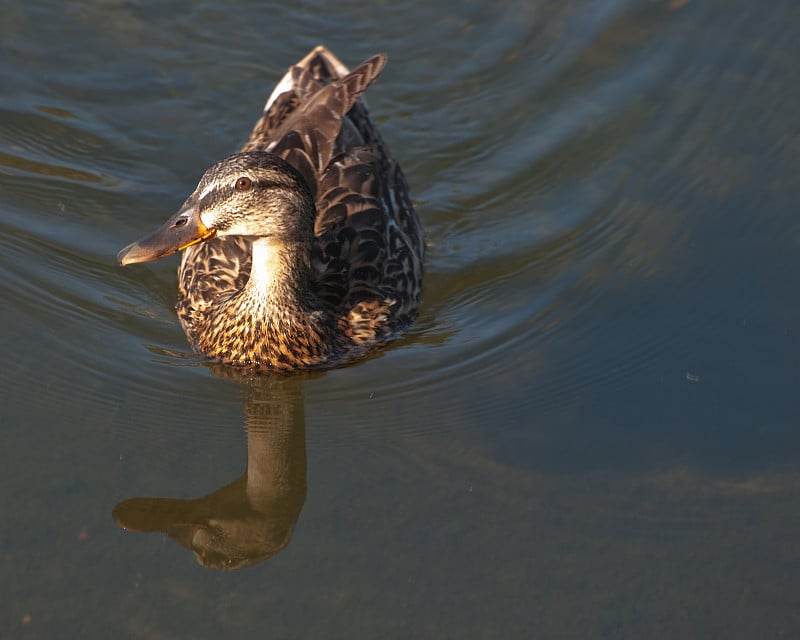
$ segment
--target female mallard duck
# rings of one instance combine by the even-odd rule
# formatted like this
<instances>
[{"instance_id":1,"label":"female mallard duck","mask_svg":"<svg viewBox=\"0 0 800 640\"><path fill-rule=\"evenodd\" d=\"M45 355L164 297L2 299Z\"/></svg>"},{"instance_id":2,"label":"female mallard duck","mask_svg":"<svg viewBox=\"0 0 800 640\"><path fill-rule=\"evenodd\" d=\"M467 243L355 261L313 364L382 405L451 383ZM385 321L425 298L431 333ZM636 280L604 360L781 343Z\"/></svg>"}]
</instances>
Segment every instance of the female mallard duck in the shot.
<instances>
[{"instance_id":1,"label":"female mallard duck","mask_svg":"<svg viewBox=\"0 0 800 640\"><path fill-rule=\"evenodd\" d=\"M158 230L123 249L117 257L122 265L158 259L186 248L178 272L179 285L177 311L183 329L195 349L220 363L263 370L290 370L339 365L384 342L414 319L421 295L423 250L422 230L410 200L406 180L369 117L361 95L378 76L386 61L386 55L375 55L350 72L330 51L320 45L287 72L267 101L263 113L242 151L211 166L179 211Z\"/></svg>"}]
</instances>

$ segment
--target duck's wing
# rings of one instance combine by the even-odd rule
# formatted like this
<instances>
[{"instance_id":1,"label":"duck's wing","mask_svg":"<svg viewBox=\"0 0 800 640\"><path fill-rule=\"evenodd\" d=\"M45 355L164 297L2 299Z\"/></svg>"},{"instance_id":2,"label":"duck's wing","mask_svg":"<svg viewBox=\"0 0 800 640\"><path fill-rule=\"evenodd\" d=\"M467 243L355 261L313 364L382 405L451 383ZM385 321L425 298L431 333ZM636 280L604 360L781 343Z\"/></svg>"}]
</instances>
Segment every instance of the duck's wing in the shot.
<instances>
[{"instance_id":1,"label":"duck's wing","mask_svg":"<svg viewBox=\"0 0 800 640\"><path fill-rule=\"evenodd\" d=\"M369 116L361 95L377 77L386 63L386 55L378 54L350 71L326 47L318 46L289 70L276 87L243 150L267 150L281 156L301 172L312 190L317 205L316 240L312 255L320 297L344 319L342 330L367 341L375 340L375 326L382 325L390 330L411 320L418 304L421 286L423 241L421 229L411 203L405 179Z\"/></svg>"},{"instance_id":2,"label":"duck's wing","mask_svg":"<svg viewBox=\"0 0 800 640\"><path fill-rule=\"evenodd\" d=\"M387 157L377 148L363 147L337 157L331 164L321 182L316 229L317 235L311 261L319 276L319 296L338 311L341 331L354 341L369 344L413 320L419 303L421 288L423 249L422 233L409 198L405 180L398 166L389 158L386 171Z\"/></svg>"}]
</instances>

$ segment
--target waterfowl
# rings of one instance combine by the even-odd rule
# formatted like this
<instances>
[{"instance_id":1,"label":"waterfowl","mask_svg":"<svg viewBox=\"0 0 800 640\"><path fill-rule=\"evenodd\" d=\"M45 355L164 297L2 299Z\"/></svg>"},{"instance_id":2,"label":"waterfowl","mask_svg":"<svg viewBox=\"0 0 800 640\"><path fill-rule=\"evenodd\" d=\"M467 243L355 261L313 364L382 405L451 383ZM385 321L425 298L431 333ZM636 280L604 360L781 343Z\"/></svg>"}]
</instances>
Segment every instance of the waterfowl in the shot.
<instances>
[{"instance_id":1,"label":"waterfowl","mask_svg":"<svg viewBox=\"0 0 800 640\"><path fill-rule=\"evenodd\" d=\"M289 70L275 88L242 151L210 166L178 212L157 230L118 252L120 265L156 260L184 249L178 272L177 316L193 348L214 361L245 368L284 371L335 366L352 360L392 338L415 318L420 299L424 248L422 229L411 202L406 180L369 116L361 96L383 69L387 57L379 53L350 71L326 47L318 46Z\"/></svg>"}]
</instances>

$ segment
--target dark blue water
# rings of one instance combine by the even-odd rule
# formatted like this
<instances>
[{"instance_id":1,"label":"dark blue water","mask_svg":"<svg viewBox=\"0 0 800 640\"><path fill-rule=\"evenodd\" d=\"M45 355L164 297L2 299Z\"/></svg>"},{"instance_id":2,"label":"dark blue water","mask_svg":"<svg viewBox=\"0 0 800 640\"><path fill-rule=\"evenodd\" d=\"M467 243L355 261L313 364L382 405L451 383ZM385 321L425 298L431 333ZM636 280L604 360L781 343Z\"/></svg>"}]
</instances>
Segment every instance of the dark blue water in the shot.
<instances>
[{"instance_id":1,"label":"dark blue water","mask_svg":"<svg viewBox=\"0 0 800 640\"><path fill-rule=\"evenodd\" d=\"M0 324L3 453L0 457L0 636L46 638L376 637L743 638L794 637L800 633L800 554L795 539L800 482L797 388L800 356L800 303L795 292L800 265L800 173L800 4L711 0L363 4L11 2L0 20ZM377 51L388 51L390 63L367 97L371 111L409 179L428 242L423 313L406 336L376 358L323 374L246 382L193 356L174 315L176 259L121 270L115 252L172 215L208 165L239 147L283 70L321 41L351 66Z\"/></svg>"}]
</instances>

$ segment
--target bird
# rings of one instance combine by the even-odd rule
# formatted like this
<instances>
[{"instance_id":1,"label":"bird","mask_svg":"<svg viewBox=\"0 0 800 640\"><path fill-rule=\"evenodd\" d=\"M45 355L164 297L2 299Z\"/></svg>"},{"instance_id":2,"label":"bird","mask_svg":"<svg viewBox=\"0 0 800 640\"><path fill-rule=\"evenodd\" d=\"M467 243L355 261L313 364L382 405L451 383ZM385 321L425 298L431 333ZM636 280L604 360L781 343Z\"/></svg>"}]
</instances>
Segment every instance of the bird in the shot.
<instances>
[{"instance_id":1,"label":"bird","mask_svg":"<svg viewBox=\"0 0 800 640\"><path fill-rule=\"evenodd\" d=\"M240 151L210 166L179 210L157 230L122 249L117 256L120 265L153 261L183 250L178 272L177 317L192 347L211 361L249 370L286 372L335 367L353 362L392 340L416 319L421 298L425 244L421 224L413 205L405 176L372 121L362 95L385 67L387 55L375 54L350 71L330 50L320 44L286 72L267 100L263 112Z\"/></svg>"}]
</instances>

